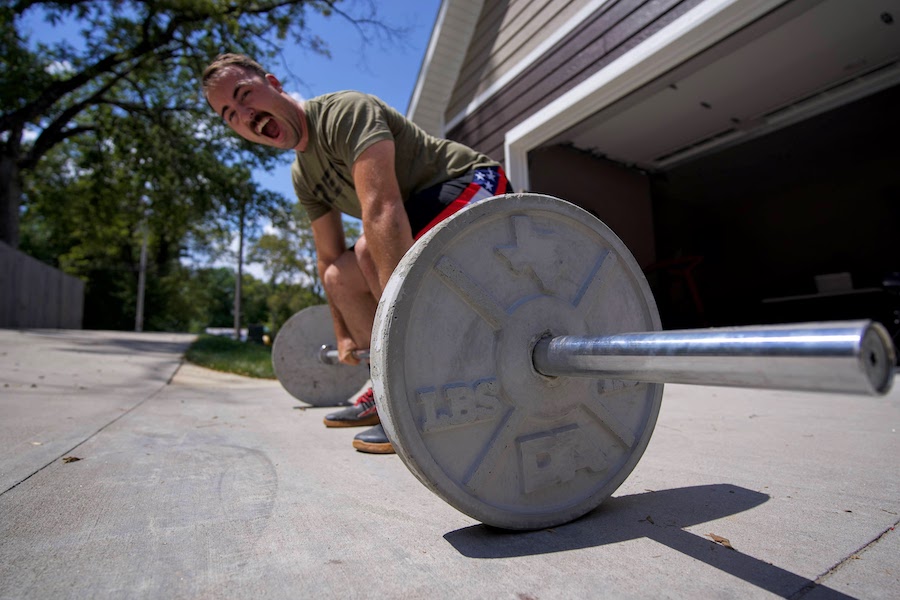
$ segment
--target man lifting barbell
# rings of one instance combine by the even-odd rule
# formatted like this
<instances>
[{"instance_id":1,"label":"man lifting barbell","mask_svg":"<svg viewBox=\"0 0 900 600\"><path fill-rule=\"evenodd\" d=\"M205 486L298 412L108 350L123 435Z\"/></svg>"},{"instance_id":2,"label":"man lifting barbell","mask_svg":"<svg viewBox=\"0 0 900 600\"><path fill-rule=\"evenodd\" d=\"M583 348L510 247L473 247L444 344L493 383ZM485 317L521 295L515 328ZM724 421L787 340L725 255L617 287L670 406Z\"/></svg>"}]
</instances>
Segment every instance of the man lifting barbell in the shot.
<instances>
[{"instance_id":1,"label":"man lifting barbell","mask_svg":"<svg viewBox=\"0 0 900 600\"><path fill-rule=\"evenodd\" d=\"M356 437L354 447L369 452L394 451L426 487L463 512L487 524L512 529L535 529L565 523L594 509L627 478L648 445L661 406L663 381L884 395L892 387L896 352L884 327L872 322L824 323L664 332L647 280L625 245L609 228L583 210L561 200L535 194L510 194L498 164L461 145L431 138L375 98L357 93L332 94L300 104L285 94L278 80L246 57L228 55L212 64L203 78L208 100L233 129L249 140L298 152L293 171L296 193L311 215L319 264L331 308L338 358L347 365L358 361L354 354L372 345L372 378L382 424ZM339 210L363 219L363 234L354 251L345 248ZM460 210L473 195L499 198ZM311 339L307 353L330 355ZM496 177L495 185L477 185L478 175ZM460 196L446 191L462 187L468 191ZM412 239L431 229L414 247Z\"/></svg>"},{"instance_id":2,"label":"man lifting barbell","mask_svg":"<svg viewBox=\"0 0 900 600\"><path fill-rule=\"evenodd\" d=\"M279 79L249 57L237 54L222 54L205 69L202 79L203 90L211 107L241 136L252 142L296 152L292 176L295 193L311 219L319 272L331 310L340 362L351 365L360 362L354 352L369 347L376 308L389 277L414 240L467 204L513 191L498 162L459 143L431 136L375 96L352 91L327 94L300 102L285 92ZM378 419L374 395L370 385L351 407L325 417L326 426L375 425L355 437L353 447L365 452L391 453L392 447ZM341 218L342 213L361 219L363 232L353 247L347 248Z\"/></svg>"}]
</instances>

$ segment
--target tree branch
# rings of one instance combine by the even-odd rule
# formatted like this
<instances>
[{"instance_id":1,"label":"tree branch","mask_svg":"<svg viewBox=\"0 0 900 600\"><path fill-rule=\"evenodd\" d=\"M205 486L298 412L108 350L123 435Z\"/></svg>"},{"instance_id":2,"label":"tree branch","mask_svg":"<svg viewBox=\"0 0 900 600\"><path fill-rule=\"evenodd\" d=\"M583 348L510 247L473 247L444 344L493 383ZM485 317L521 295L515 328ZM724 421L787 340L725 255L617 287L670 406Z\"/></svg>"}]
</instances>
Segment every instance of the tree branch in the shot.
<instances>
[{"instance_id":1,"label":"tree branch","mask_svg":"<svg viewBox=\"0 0 900 600\"><path fill-rule=\"evenodd\" d=\"M89 97L67 108L56 117L40 134L33 145L20 161L20 168L28 168L24 165L33 165L51 148L57 143L75 135L72 131L80 128L64 129L66 125L85 109L97 103L99 99L121 79L125 76L114 72L114 77ZM84 131L97 129L92 127Z\"/></svg>"},{"instance_id":2,"label":"tree branch","mask_svg":"<svg viewBox=\"0 0 900 600\"><path fill-rule=\"evenodd\" d=\"M72 137L88 132L95 131L98 129L96 125L84 125L60 131L54 135L53 142L49 146L38 153L34 152L37 142L33 148L23 158L18 161L19 168L23 170L33 169L42 156L50 147Z\"/></svg>"}]
</instances>

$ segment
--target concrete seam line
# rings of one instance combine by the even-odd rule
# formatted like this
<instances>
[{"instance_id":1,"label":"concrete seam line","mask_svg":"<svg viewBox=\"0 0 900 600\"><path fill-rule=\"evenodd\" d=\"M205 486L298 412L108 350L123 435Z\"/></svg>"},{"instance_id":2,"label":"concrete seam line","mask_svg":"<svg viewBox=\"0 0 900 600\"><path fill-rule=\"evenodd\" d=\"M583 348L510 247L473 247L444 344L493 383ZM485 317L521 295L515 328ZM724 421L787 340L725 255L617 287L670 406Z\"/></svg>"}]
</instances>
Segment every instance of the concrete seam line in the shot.
<instances>
[{"instance_id":1,"label":"concrete seam line","mask_svg":"<svg viewBox=\"0 0 900 600\"><path fill-rule=\"evenodd\" d=\"M820 585L824 584L826 580L836 573L856 557L859 557L879 542L900 525L900 521L896 521L893 525L889 526L873 539L863 545L855 551L850 554L812 581L790 596L788 600L798 600L806 595Z\"/></svg>"},{"instance_id":2,"label":"concrete seam line","mask_svg":"<svg viewBox=\"0 0 900 600\"><path fill-rule=\"evenodd\" d=\"M31 478L73 451L77 448L93 438L113 424L141 406L146 402L159 394L168 386L183 363L182 361L171 377L163 385L152 392L146 397L124 412L114 418L61 454L46 464L37 469L33 472L0 493L0 497Z\"/></svg>"},{"instance_id":3,"label":"concrete seam line","mask_svg":"<svg viewBox=\"0 0 900 600\"><path fill-rule=\"evenodd\" d=\"M167 380L164 387L170 385L174 379L177 374L185 363L186 359L184 355L182 355L177 365Z\"/></svg>"}]
</instances>

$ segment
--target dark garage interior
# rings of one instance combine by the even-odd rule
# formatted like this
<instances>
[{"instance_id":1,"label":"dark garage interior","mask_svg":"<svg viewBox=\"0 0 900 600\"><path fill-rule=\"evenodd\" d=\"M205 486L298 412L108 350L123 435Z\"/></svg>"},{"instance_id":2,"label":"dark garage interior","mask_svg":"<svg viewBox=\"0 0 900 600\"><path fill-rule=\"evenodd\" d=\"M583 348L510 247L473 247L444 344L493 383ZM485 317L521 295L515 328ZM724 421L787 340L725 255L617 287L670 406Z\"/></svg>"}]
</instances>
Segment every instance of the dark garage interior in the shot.
<instances>
[{"instance_id":1,"label":"dark garage interior","mask_svg":"<svg viewBox=\"0 0 900 600\"><path fill-rule=\"evenodd\" d=\"M529 154L533 191L554 195L587 208L613 229L626 243L643 267L654 292L665 329L869 318L884 323L896 341L900 332L900 127L900 86L896 86L760 137L697 158L663 171L628 167L562 143L538 149Z\"/></svg>"},{"instance_id":2,"label":"dark garage interior","mask_svg":"<svg viewBox=\"0 0 900 600\"><path fill-rule=\"evenodd\" d=\"M663 282L668 289L655 290L669 325L774 323L829 319L873 318L882 322L897 335L900 259L900 125L896 107L900 106L900 85L778 131L650 177L658 257L694 256L702 259L693 272L702 302L703 315L691 314L690 306L672 289L678 282Z\"/></svg>"}]
</instances>

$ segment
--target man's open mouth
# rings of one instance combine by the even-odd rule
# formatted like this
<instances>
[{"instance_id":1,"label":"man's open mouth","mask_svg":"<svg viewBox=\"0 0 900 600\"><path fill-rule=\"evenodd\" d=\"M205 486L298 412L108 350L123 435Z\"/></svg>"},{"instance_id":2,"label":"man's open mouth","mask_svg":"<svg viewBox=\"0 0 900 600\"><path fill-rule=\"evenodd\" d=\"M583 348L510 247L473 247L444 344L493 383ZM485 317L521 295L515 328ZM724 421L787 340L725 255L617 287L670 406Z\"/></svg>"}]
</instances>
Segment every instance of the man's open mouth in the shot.
<instances>
[{"instance_id":1,"label":"man's open mouth","mask_svg":"<svg viewBox=\"0 0 900 600\"><path fill-rule=\"evenodd\" d=\"M264 116L259 118L254 127L255 132L259 135L270 138L276 137L278 133L278 126L274 119L270 116Z\"/></svg>"}]
</instances>

